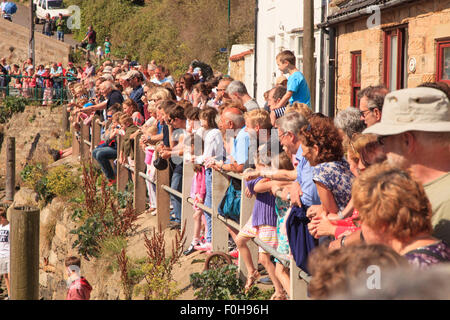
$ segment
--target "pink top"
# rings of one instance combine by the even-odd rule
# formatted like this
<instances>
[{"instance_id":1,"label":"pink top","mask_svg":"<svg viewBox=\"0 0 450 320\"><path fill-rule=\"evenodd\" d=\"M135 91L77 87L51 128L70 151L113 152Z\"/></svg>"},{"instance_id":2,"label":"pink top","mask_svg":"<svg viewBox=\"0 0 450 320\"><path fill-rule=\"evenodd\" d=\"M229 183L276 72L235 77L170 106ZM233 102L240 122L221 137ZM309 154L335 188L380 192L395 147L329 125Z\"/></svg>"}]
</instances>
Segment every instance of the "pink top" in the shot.
<instances>
[{"instance_id":1,"label":"pink top","mask_svg":"<svg viewBox=\"0 0 450 320\"><path fill-rule=\"evenodd\" d=\"M338 220L336 223L337 227L335 233L335 238L337 239L340 235L346 231L349 231L354 232L360 229L361 227L356 226L353 220L359 217L359 212L356 210L354 210L352 216L341 220Z\"/></svg>"},{"instance_id":2,"label":"pink top","mask_svg":"<svg viewBox=\"0 0 450 320\"><path fill-rule=\"evenodd\" d=\"M80 277L82 278L77 279L70 284L67 294L66 300L89 300L90 298L90 294L92 290L92 287L84 277Z\"/></svg>"},{"instance_id":3,"label":"pink top","mask_svg":"<svg viewBox=\"0 0 450 320\"><path fill-rule=\"evenodd\" d=\"M202 169L194 174L194 177L192 183L191 193L191 197L196 198L196 197L201 199L199 200L204 200L206 193L205 171L205 169L202 165Z\"/></svg>"}]
</instances>

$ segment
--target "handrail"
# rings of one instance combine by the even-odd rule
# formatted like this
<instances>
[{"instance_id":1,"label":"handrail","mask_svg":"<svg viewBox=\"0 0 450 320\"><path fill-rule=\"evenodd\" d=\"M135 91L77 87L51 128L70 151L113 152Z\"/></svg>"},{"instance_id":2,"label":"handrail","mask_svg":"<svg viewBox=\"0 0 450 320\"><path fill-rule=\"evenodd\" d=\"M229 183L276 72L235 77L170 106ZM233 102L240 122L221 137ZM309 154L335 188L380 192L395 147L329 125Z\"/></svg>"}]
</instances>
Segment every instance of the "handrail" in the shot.
<instances>
[{"instance_id":1,"label":"handrail","mask_svg":"<svg viewBox=\"0 0 450 320\"><path fill-rule=\"evenodd\" d=\"M241 214L239 223L218 214L218 206L229 185L229 179L234 178L241 181L241 191L245 190L243 175L238 173L213 170L213 191L211 209L200 202L195 205L212 216L213 229L212 233L213 241L213 251L227 251L228 245L228 230L223 228L227 226L238 231L244 226L251 214L254 199L247 198L244 192L241 192ZM190 195L191 184L193 177L192 163L183 162L183 185L182 193L170 187L169 169L161 171L157 170L156 186L157 198L157 215L158 223L164 228L169 224L169 194L181 198L182 204L182 223L186 229L186 238L193 234L193 207L194 201ZM117 163L117 186L118 190L124 189L129 178L128 173L133 173L134 189L134 208L140 212L145 211L146 197L146 186L144 181L151 181L150 177L145 173L143 152L138 146L139 135L135 138L134 155L134 166ZM256 262L259 247L278 259L283 266L290 269L291 289L289 295L291 299L307 299L306 286L309 282L311 277L304 271L297 267L293 258L279 252L256 237L248 245L249 249ZM80 154L82 159L91 156L91 151L98 144L100 131L94 117L91 123L90 128L81 122L80 139L76 139L75 134L73 141L73 156ZM239 258L240 277L245 277L246 270L243 260ZM122 137L117 137L117 151L120 147ZM89 149L84 146L89 146Z\"/></svg>"}]
</instances>

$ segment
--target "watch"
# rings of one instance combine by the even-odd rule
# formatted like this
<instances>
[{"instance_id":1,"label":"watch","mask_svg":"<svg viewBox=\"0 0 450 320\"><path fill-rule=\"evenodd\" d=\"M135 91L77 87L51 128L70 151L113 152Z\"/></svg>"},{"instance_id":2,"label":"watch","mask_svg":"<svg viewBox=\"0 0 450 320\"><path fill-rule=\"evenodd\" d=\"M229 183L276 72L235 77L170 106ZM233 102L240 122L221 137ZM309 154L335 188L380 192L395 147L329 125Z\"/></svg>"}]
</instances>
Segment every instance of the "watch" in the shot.
<instances>
[{"instance_id":1,"label":"watch","mask_svg":"<svg viewBox=\"0 0 450 320\"><path fill-rule=\"evenodd\" d=\"M346 236L345 235L341 238L340 245L341 243L341 247L344 247Z\"/></svg>"}]
</instances>

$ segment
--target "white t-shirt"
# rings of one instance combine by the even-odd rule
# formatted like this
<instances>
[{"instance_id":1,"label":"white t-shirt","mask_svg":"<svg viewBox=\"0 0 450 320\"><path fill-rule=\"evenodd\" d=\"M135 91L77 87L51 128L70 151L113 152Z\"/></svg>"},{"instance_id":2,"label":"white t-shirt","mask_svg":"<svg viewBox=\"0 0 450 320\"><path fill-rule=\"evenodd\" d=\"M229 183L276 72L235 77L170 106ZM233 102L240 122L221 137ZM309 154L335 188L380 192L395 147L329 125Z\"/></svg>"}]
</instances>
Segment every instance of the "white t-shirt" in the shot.
<instances>
[{"instance_id":1,"label":"white t-shirt","mask_svg":"<svg viewBox=\"0 0 450 320\"><path fill-rule=\"evenodd\" d=\"M0 258L6 258L10 256L10 225L8 222L8 224L4 226L0 224Z\"/></svg>"}]
</instances>

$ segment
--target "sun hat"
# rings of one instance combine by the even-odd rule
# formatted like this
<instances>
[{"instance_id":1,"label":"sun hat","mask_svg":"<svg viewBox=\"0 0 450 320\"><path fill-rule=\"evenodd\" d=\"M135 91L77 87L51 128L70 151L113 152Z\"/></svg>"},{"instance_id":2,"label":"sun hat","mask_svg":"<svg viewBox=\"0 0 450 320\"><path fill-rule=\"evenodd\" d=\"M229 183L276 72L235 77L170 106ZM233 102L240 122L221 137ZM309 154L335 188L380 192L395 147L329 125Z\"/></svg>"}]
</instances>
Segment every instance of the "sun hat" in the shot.
<instances>
[{"instance_id":1,"label":"sun hat","mask_svg":"<svg viewBox=\"0 0 450 320\"><path fill-rule=\"evenodd\" d=\"M426 87L420 87L416 88L404 89L391 92L385 97L381 121L369 127L363 131L364 134L369 133L380 135L394 135L409 131L442 132L450 132L450 102L446 94L440 90Z\"/></svg>"},{"instance_id":2,"label":"sun hat","mask_svg":"<svg viewBox=\"0 0 450 320\"><path fill-rule=\"evenodd\" d=\"M139 71L135 70L131 70L126 73L126 75L122 78L125 80L126 80L136 77L141 77L141 75Z\"/></svg>"},{"instance_id":3,"label":"sun hat","mask_svg":"<svg viewBox=\"0 0 450 320\"><path fill-rule=\"evenodd\" d=\"M103 73L112 73L113 68L110 66L106 66L105 68L104 66Z\"/></svg>"}]
</instances>

